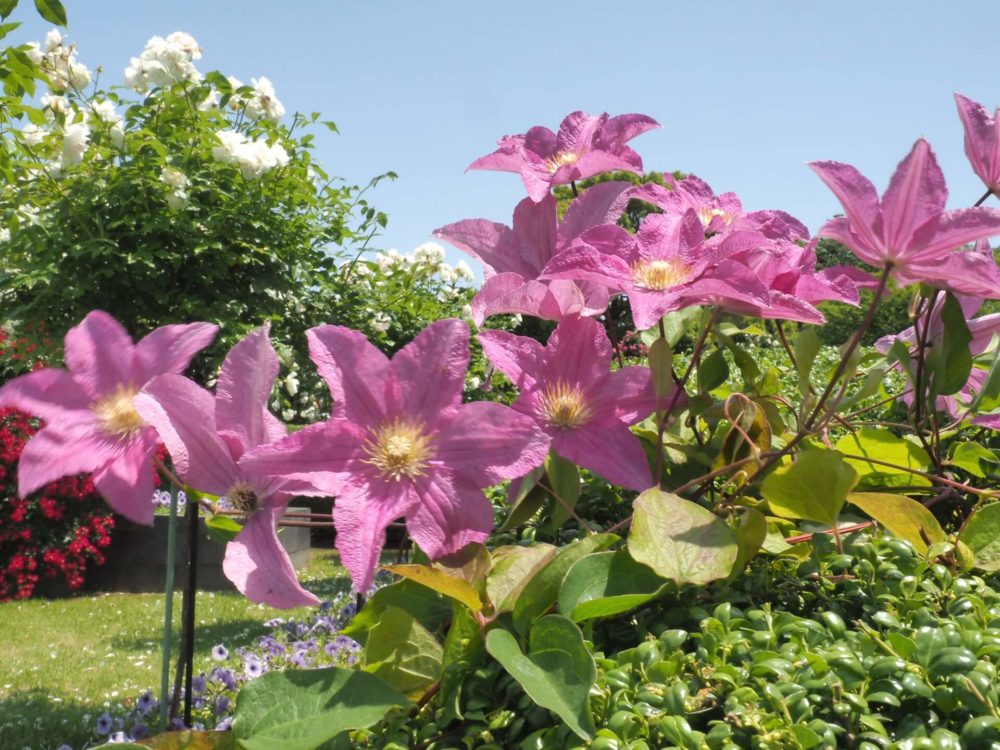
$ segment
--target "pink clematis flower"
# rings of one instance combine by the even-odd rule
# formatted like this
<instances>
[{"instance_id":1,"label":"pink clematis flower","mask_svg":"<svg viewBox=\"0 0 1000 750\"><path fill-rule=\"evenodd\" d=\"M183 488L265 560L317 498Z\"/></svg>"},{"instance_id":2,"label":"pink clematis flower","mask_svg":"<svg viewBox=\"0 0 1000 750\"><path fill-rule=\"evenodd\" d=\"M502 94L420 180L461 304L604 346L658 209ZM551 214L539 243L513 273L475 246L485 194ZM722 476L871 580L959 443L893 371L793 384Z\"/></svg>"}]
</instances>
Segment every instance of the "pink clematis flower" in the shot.
<instances>
[{"instance_id":1,"label":"pink clematis flower","mask_svg":"<svg viewBox=\"0 0 1000 750\"><path fill-rule=\"evenodd\" d=\"M630 114L610 117L605 113L595 117L578 110L566 116L556 134L546 127L536 126L524 134L503 137L498 142L499 147L496 151L473 162L468 169L480 169L519 172L529 196L535 202L541 201L555 185L561 185L609 171L620 170L642 173L642 161L638 154L624 144L635 137L660 125L646 115Z\"/></svg>"},{"instance_id":2,"label":"pink clematis flower","mask_svg":"<svg viewBox=\"0 0 1000 750\"><path fill-rule=\"evenodd\" d=\"M311 356L331 390L336 405L331 419L291 434L277 443L259 447L242 458L241 467L258 475L307 482L318 491L335 496L334 518L339 552L357 590L366 590L377 567L387 525L402 516L412 538L432 560L454 553L469 543L485 541L493 526L492 508L481 488L522 475L544 460L550 440L528 417L502 405L484 402L460 403L469 356L468 328L458 320L443 320L430 325L390 360L357 331L337 326L322 326L308 331Z\"/></svg>"},{"instance_id":3,"label":"pink clematis flower","mask_svg":"<svg viewBox=\"0 0 1000 750\"><path fill-rule=\"evenodd\" d=\"M85 472L92 473L96 489L115 511L138 523L152 525L154 513L152 498L155 478L151 462L158 444L155 430L145 423L133 406L132 399L151 378L162 373L181 373L188 365L192 356L212 342L218 327L208 324L169 325L156 329L136 344L114 318L102 311L93 311L65 335L65 359L68 369L47 368L16 378L0 388L0 406L13 406L42 419L46 425L26 444L18 466L19 494L25 496L59 477Z\"/></svg>"},{"instance_id":4,"label":"pink clematis flower","mask_svg":"<svg viewBox=\"0 0 1000 750\"><path fill-rule=\"evenodd\" d=\"M995 193L1000 192L1000 107L992 118L981 104L956 93L955 99L965 132L965 151L974 171L983 181L988 188Z\"/></svg>"},{"instance_id":5,"label":"pink clematis flower","mask_svg":"<svg viewBox=\"0 0 1000 750\"><path fill-rule=\"evenodd\" d=\"M649 369L645 367L627 367L611 373L612 348L602 326L590 318L568 317L559 324L544 347L533 339L499 331L479 333L478 338L490 360L521 389L513 408L531 417L552 440L552 450L559 455L602 476L610 482L626 488L641 491L653 485L648 461L637 437L628 428L650 415L657 407Z\"/></svg>"},{"instance_id":6,"label":"pink clematis flower","mask_svg":"<svg viewBox=\"0 0 1000 750\"><path fill-rule=\"evenodd\" d=\"M434 235L449 242L483 263L485 282L471 303L473 321L479 326L492 314L519 313L557 321L568 315L601 315L609 304L607 290L599 284L561 280L546 282L538 280L547 262L586 230L598 225L617 222L628 202L623 195L629 184L622 182L607 182L592 186L572 202L562 222L557 222L557 204L554 196L548 195L538 202L525 198L515 208L512 228L483 219L463 220L435 230Z\"/></svg>"},{"instance_id":7,"label":"pink clematis flower","mask_svg":"<svg viewBox=\"0 0 1000 750\"><path fill-rule=\"evenodd\" d=\"M627 197L647 202L670 214L683 214L690 209L695 210L708 235L731 231L756 231L770 239L780 239L792 241L809 239L809 232L803 224L786 212L775 210L743 211L741 201L735 193L729 192L716 196L708 184L696 176L690 175L667 186L649 183L635 187L629 192Z\"/></svg>"},{"instance_id":8,"label":"pink clematis flower","mask_svg":"<svg viewBox=\"0 0 1000 750\"><path fill-rule=\"evenodd\" d=\"M232 348L221 366L215 396L181 375L165 374L152 379L133 400L136 409L145 421L154 427L167 447L181 479L199 491L228 498L234 507L246 515L245 525L235 539L228 543L222 569L238 590L253 601L280 608L314 605L320 600L299 585L293 565L278 538L276 526L293 495L310 493L310 486L261 475L241 465L241 459L250 449L277 441L287 434L284 425L267 410L267 403L280 366L265 327L253 332Z\"/></svg>"},{"instance_id":9,"label":"pink clematis flower","mask_svg":"<svg viewBox=\"0 0 1000 750\"><path fill-rule=\"evenodd\" d=\"M633 235L615 225L597 227L586 232L569 248L548 262L543 278L591 281L605 285L610 292L628 295L634 321L638 329L651 328L664 314L688 306L706 303L715 298L732 299L759 306L766 306L771 302L767 289L753 271L728 256L760 243L760 234L749 232L733 232L705 240L703 225L693 208L682 215L652 214L645 218L637 234Z\"/></svg>"},{"instance_id":10,"label":"pink clematis flower","mask_svg":"<svg viewBox=\"0 0 1000 750\"><path fill-rule=\"evenodd\" d=\"M893 175L888 188L880 200L872 183L852 166L836 162L814 162L809 165L836 195L844 208L847 217L832 219L818 233L836 240L847 246L863 261L879 268L890 267L899 284L926 282L958 292L976 294L984 284L1000 290L1000 275L995 264L973 254L954 251L964 245L1000 233L1000 211L986 208L973 208L945 211L947 192L943 175L928 143L920 138Z\"/></svg>"}]
</instances>

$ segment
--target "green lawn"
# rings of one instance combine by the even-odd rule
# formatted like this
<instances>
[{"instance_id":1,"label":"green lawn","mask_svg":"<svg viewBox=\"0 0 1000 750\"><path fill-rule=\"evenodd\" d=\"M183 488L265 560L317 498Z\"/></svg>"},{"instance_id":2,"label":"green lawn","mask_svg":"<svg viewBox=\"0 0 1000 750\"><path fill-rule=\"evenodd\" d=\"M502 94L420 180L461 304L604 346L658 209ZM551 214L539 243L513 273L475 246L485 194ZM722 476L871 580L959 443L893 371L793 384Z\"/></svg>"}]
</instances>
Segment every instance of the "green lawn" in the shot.
<instances>
[{"instance_id":1,"label":"green lawn","mask_svg":"<svg viewBox=\"0 0 1000 750\"><path fill-rule=\"evenodd\" d=\"M64 743L78 750L91 738L96 718L105 711L118 714L147 688L158 692L160 677L160 649L164 596L155 594L103 594L56 600L41 600L0 604L0 747L4 750L54 750ZM252 603L234 592L198 592L196 613L195 672L211 669L211 647L222 642L229 648L252 644L267 630L262 623L274 617L302 616L307 610L282 611ZM299 574L305 586L324 599L349 589L349 582L333 551L315 551L309 566ZM175 637L180 623L181 599L177 593L174 603Z\"/></svg>"}]
</instances>

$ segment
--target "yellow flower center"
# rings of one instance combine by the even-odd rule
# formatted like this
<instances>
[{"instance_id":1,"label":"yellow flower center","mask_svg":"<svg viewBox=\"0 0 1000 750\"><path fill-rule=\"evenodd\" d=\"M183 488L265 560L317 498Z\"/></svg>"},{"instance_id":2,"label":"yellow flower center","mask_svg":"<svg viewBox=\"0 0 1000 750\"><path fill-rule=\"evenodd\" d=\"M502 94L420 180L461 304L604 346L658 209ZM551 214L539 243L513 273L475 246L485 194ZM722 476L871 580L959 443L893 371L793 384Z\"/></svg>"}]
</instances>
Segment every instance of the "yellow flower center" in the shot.
<instances>
[{"instance_id":1,"label":"yellow flower center","mask_svg":"<svg viewBox=\"0 0 1000 750\"><path fill-rule=\"evenodd\" d=\"M248 483L240 481L236 483L227 491L226 496L234 509L244 514L247 518L260 508L260 500L256 493Z\"/></svg>"},{"instance_id":2,"label":"yellow flower center","mask_svg":"<svg viewBox=\"0 0 1000 750\"><path fill-rule=\"evenodd\" d=\"M546 387L542 393L539 405L539 410L543 418L553 426L563 429L577 427L587 422L592 416L592 411L578 385L571 385L558 380L555 384Z\"/></svg>"},{"instance_id":3,"label":"yellow flower center","mask_svg":"<svg viewBox=\"0 0 1000 750\"><path fill-rule=\"evenodd\" d=\"M691 278L692 269L681 261L677 259L667 259L663 260L640 260L632 267L633 279L637 286L652 290L665 290L687 282Z\"/></svg>"},{"instance_id":4,"label":"yellow flower center","mask_svg":"<svg viewBox=\"0 0 1000 750\"><path fill-rule=\"evenodd\" d=\"M716 217L721 217L726 226L731 224L735 217L730 213L719 208L699 207L696 212L703 226L708 227Z\"/></svg>"},{"instance_id":5,"label":"yellow flower center","mask_svg":"<svg viewBox=\"0 0 1000 750\"><path fill-rule=\"evenodd\" d=\"M365 461L380 470L383 478L398 481L405 476L412 479L422 475L426 468L431 452L431 438L423 433L423 424L398 418L384 424L375 430L364 446L369 458Z\"/></svg>"},{"instance_id":6,"label":"yellow flower center","mask_svg":"<svg viewBox=\"0 0 1000 750\"><path fill-rule=\"evenodd\" d=\"M581 154L571 151L562 151L547 159L545 164L552 175L562 167L574 164L579 160Z\"/></svg>"},{"instance_id":7,"label":"yellow flower center","mask_svg":"<svg viewBox=\"0 0 1000 750\"><path fill-rule=\"evenodd\" d=\"M124 438L134 435L146 424L132 405L132 399L138 391L123 385L117 385L115 390L98 401L92 408L96 415L101 429L107 434L117 438Z\"/></svg>"}]
</instances>

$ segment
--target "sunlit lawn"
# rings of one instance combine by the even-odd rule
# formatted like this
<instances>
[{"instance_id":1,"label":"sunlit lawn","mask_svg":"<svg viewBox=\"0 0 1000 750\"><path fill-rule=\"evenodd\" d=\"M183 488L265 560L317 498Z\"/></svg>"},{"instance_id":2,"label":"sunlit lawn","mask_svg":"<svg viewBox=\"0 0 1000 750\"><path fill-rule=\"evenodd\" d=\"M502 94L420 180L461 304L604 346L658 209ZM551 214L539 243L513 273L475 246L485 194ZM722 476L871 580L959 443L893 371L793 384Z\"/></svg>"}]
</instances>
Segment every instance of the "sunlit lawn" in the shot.
<instances>
[{"instance_id":1,"label":"sunlit lawn","mask_svg":"<svg viewBox=\"0 0 1000 750\"><path fill-rule=\"evenodd\" d=\"M92 737L95 718L105 711L128 705L145 689L158 690L161 666L160 653L164 599L163 594L103 594L56 600L41 600L0 604L0 750L53 750L65 743L78 750ZM198 592L196 613L195 672L210 669L211 647L222 642L229 648L252 644L267 630L262 624L271 618L301 615L305 610L281 611L252 603L234 592ZM299 575L305 586L322 598L331 598L350 587L345 571L337 565L336 553L315 550L310 564ZM174 654L182 602L178 593L173 604L175 631Z\"/></svg>"}]
</instances>

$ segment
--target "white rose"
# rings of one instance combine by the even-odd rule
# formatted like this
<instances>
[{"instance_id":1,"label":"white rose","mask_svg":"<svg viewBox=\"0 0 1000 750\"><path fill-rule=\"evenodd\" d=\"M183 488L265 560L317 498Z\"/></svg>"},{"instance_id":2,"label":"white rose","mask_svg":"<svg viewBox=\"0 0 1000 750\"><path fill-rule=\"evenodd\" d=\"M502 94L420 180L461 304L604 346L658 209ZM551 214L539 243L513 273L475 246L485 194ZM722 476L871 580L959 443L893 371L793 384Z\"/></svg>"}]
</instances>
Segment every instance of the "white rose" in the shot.
<instances>
[{"instance_id":1,"label":"white rose","mask_svg":"<svg viewBox=\"0 0 1000 750\"><path fill-rule=\"evenodd\" d=\"M76 165L81 162L89 144L90 129L84 122L70 124L65 127L61 158L62 167L68 167Z\"/></svg>"},{"instance_id":2,"label":"white rose","mask_svg":"<svg viewBox=\"0 0 1000 750\"><path fill-rule=\"evenodd\" d=\"M190 181L184 173L172 167L164 167L161 171L160 180L165 184L176 189L182 189L189 186Z\"/></svg>"},{"instance_id":3,"label":"white rose","mask_svg":"<svg viewBox=\"0 0 1000 750\"><path fill-rule=\"evenodd\" d=\"M455 273L458 278L465 280L472 280L474 277L472 270L465 261L460 259L455 266Z\"/></svg>"},{"instance_id":4,"label":"white rose","mask_svg":"<svg viewBox=\"0 0 1000 750\"><path fill-rule=\"evenodd\" d=\"M34 124L28 124L21 132L24 143L30 147L36 146L42 142L48 133L46 130Z\"/></svg>"},{"instance_id":5,"label":"white rose","mask_svg":"<svg viewBox=\"0 0 1000 750\"><path fill-rule=\"evenodd\" d=\"M168 193L166 200L168 207L172 210L179 210L183 208L188 204L189 196L187 192L181 189L177 189Z\"/></svg>"},{"instance_id":6,"label":"white rose","mask_svg":"<svg viewBox=\"0 0 1000 750\"><path fill-rule=\"evenodd\" d=\"M44 44L45 52L50 53L58 51L63 45L64 38L60 32L56 29L52 29L47 33Z\"/></svg>"}]
</instances>

